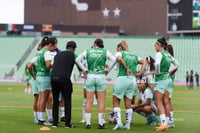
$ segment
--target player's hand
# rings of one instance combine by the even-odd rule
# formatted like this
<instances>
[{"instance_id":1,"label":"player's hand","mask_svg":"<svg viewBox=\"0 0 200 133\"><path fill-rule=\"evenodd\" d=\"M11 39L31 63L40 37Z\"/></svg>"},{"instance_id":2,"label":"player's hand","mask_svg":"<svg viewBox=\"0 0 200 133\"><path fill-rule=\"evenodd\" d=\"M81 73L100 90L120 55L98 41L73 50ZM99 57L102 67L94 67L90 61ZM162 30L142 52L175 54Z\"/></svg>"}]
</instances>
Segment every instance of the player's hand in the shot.
<instances>
[{"instance_id":1,"label":"player's hand","mask_svg":"<svg viewBox=\"0 0 200 133\"><path fill-rule=\"evenodd\" d=\"M130 69L128 69L126 70L127 76L131 76L132 74Z\"/></svg>"}]
</instances>

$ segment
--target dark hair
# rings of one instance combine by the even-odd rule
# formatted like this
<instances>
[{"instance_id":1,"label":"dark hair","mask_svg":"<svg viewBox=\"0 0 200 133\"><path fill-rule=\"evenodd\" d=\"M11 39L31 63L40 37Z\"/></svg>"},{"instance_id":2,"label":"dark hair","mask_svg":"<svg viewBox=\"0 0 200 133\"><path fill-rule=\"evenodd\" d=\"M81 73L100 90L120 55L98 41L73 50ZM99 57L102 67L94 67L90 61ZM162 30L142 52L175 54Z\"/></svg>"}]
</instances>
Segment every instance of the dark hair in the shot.
<instances>
[{"instance_id":1,"label":"dark hair","mask_svg":"<svg viewBox=\"0 0 200 133\"><path fill-rule=\"evenodd\" d=\"M150 71L154 71L155 69L155 64L154 66L155 61L151 56L147 56L146 59L149 63L150 67Z\"/></svg>"},{"instance_id":2,"label":"dark hair","mask_svg":"<svg viewBox=\"0 0 200 133\"><path fill-rule=\"evenodd\" d=\"M166 40L163 36L162 38L160 38L156 41L160 43L162 47L167 47L167 45L168 45Z\"/></svg>"},{"instance_id":3,"label":"dark hair","mask_svg":"<svg viewBox=\"0 0 200 133\"><path fill-rule=\"evenodd\" d=\"M72 41L68 41L66 45L66 49L70 49L78 47L76 46L76 42Z\"/></svg>"},{"instance_id":4,"label":"dark hair","mask_svg":"<svg viewBox=\"0 0 200 133\"><path fill-rule=\"evenodd\" d=\"M167 50L171 55L172 56L174 57L174 54L173 47L170 43L168 46L167 44Z\"/></svg>"},{"instance_id":5,"label":"dark hair","mask_svg":"<svg viewBox=\"0 0 200 133\"><path fill-rule=\"evenodd\" d=\"M148 86L148 82L147 78L144 74L143 72L138 78L137 80L143 80L146 86Z\"/></svg>"},{"instance_id":6,"label":"dark hair","mask_svg":"<svg viewBox=\"0 0 200 133\"><path fill-rule=\"evenodd\" d=\"M50 42L53 46L54 45L57 43L57 38L55 41L55 38L50 38L46 36L44 37L43 38L40 44L38 45L37 50L39 50L43 48L45 46L50 44Z\"/></svg>"},{"instance_id":7,"label":"dark hair","mask_svg":"<svg viewBox=\"0 0 200 133\"><path fill-rule=\"evenodd\" d=\"M94 41L94 45L95 44L100 48L104 48L103 40L101 39L97 39Z\"/></svg>"},{"instance_id":8,"label":"dark hair","mask_svg":"<svg viewBox=\"0 0 200 133\"><path fill-rule=\"evenodd\" d=\"M56 37L51 37L51 39L53 39L56 45L58 42L58 41Z\"/></svg>"},{"instance_id":9,"label":"dark hair","mask_svg":"<svg viewBox=\"0 0 200 133\"><path fill-rule=\"evenodd\" d=\"M48 38L46 35L45 38L44 36L37 48L38 51L44 47L45 46L45 42L49 39Z\"/></svg>"}]
</instances>

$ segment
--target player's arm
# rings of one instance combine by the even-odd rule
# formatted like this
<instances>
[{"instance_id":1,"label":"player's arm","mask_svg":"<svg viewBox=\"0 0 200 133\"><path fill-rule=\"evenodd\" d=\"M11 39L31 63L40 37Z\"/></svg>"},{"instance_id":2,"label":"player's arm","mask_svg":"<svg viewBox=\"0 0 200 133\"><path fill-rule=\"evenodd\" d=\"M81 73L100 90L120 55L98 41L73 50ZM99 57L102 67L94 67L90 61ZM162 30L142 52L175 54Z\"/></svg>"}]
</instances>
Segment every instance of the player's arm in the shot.
<instances>
[{"instance_id":1,"label":"player's arm","mask_svg":"<svg viewBox=\"0 0 200 133\"><path fill-rule=\"evenodd\" d=\"M105 71L110 72L110 71L116 64L117 63L115 57L108 51L107 50L107 55L106 53L108 60L109 58L110 64L108 67L106 67Z\"/></svg>"},{"instance_id":2,"label":"player's arm","mask_svg":"<svg viewBox=\"0 0 200 133\"><path fill-rule=\"evenodd\" d=\"M29 63L27 66L29 72L33 79L36 80L36 77L33 73L32 68L34 67L34 63Z\"/></svg>"},{"instance_id":3,"label":"player's arm","mask_svg":"<svg viewBox=\"0 0 200 133\"><path fill-rule=\"evenodd\" d=\"M50 69L52 66L52 62L51 64L52 59L52 55L51 55L50 51L46 51L48 52L45 52L44 56L46 68Z\"/></svg>"},{"instance_id":4,"label":"player's arm","mask_svg":"<svg viewBox=\"0 0 200 133\"><path fill-rule=\"evenodd\" d=\"M146 67L147 63L147 61L142 59L139 57L138 65L139 64L141 64L142 65L139 72L137 72L135 76L138 77L143 73Z\"/></svg>"},{"instance_id":5,"label":"player's arm","mask_svg":"<svg viewBox=\"0 0 200 133\"><path fill-rule=\"evenodd\" d=\"M160 65L162 57L162 54L159 52L156 53L155 66L155 74L158 75L160 74Z\"/></svg>"},{"instance_id":6,"label":"player's arm","mask_svg":"<svg viewBox=\"0 0 200 133\"><path fill-rule=\"evenodd\" d=\"M152 99L148 98L145 103L141 103L136 105L137 106L133 108L140 108L145 106L149 106L151 104L151 100Z\"/></svg>"},{"instance_id":7,"label":"player's arm","mask_svg":"<svg viewBox=\"0 0 200 133\"><path fill-rule=\"evenodd\" d=\"M87 72L88 70L88 69L85 65L81 63L81 60L84 60L86 57L86 49L84 52L77 57L75 61L78 66L80 67L83 72Z\"/></svg>"},{"instance_id":8,"label":"player's arm","mask_svg":"<svg viewBox=\"0 0 200 133\"><path fill-rule=\"evenodd\" d=\"M169 71L170 75L174 75L178 69L180 65L178 61L174 59L176 58L172 57L172 61Z\"/></svg>"},{"instance_id":9,"label":"player's arm","mask_svg":"<svg viewBox=\"0 0 200 133\"><path fill-rule=\"evenodd\" d=\"M131 74L131 71L128 69L126 64L122 58L122 56L120 52L117 52L115 56L116 57L116 61L123 66L126 71L128 76L132 75Z\"/></svg>"}]
</instances>

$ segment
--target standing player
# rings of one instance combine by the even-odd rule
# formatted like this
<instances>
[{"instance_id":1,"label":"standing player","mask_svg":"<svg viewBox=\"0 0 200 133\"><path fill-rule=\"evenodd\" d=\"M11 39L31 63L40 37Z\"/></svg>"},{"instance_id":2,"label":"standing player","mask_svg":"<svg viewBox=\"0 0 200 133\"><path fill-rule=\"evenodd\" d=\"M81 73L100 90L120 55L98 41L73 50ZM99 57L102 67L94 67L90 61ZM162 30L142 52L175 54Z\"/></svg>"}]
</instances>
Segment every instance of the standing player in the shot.
<instances>
[{"instance_id":1,"label":"standing player","mask_svg":"<svg viewBox=\"0 0 200 133\"><path fill-rule=\"evenodd\" d=\"M186 87L189 88L189 73L190 72L186 71L186 77L185 75L186 81Z\"/></svg>"},{"instance_id":2,"label":"standing player","mask_svg":"<svg viewBox=\"0 0 200 133\"><path fill-rule=\"evenodd\" d=\"M98 122L99 124L98 129L105 129L106 127L104 123L105 110L105 106L106 86L106 74L111 70L114 65L115 61L114 56L112 56L110 52L105 49L102 48L103 44L103 40L101 39L96 39L94 42L93 47L84 51L82 54L80 54L76 60L77 63L84 72L89 73L87 74L86 85L86 108L85 112L86 124L86 128L89 129L91 128L91 114L93 101L95 93L96 90L98 102ZM109 68L106 68L106 62L108 58L111 62L111 64ZM84 59L87 61L87 69L82 63L81 65L81 60Z\"/></svg>"},{"instance_id":3,"label":"standing player","mask_svg":"<svg viewBox=\"0 0 200 133\"><path fill-rule=\"evenodd\" d=\"M169 91L172 81L169 74L169 70L171 63L175 66L172 71L176 69L179 65L177 61L170 55L171 54L164 49L167 47L167 43L165 38L163 37L159 39L158 39L154 46L155 46L156 55L155 62L155 71L156 75L155 80L155 89L154 87L155 93L155 100L160 116L161 126L157 127L156 130L159 131L163 131L169 129L166 117L166 115L169 116L170 109L169 100Z\"/></svg>"},{"instance_id":4,"label":"standing player","mask_svg":"<svg viewBox=\"0 0 200 133\"><path fill-rule=\"evenodd\" d=\"M118 76L115 82L113 92L113 100L114 112L116 117L117 123L113 130L118 130L116 129L124 128L125 130L129 130L133 114L133 112L131 106L132 98L134 94L137 89L137 85L135 76L139 76L143 73L146 66L146 61L141 59L140 57L128 51L128 43L127 45L126 41L122 41L117 47L117 51L118 51L115 56L116 58L116 60L119 64L119 71ZM121 119L121 114L120 103L121 99L124 99L124 102L126 110L126 123L124 127L123 127ZM137 74L136 72L136 68L138 64L142 64L142 66L139 72Z\"/></svg>"},{"instance_id":5,"label":"standing player","mask_svg":"<svg viewBox=\"0 0 200 133\"><path fill-rule=\"evenodd\" d=\"M51 62L52 59L50 51L51 50L55 47L56 44L54 40L50 38L46 38L45 42L44 40L44 45L42 49L41 50L37 52L37 64L36 69L37 67L37 73L36 78L38 83L39 89L39 96L38 109L39 119L38 124L40 125L44 125L45 123L45 111L48 100L50 93L51 88L50 81L50 68L52 67Z\"/></svg>"},{"instance_id":6,"label":"standing player","mask_svg":"<svg viewBox=\"0 0 200 133\"><path fill-rule=\"evenodd\" d=\"M38 124L39 116L38 110L39 106L38 108L39 103L38 105L39 93L38 84L36 80L36 76L37 70L36 71L37 61L37 56L35 55L32 59L30 63L29 62L27 66L29 71L29 72L32 77L31 83L32 85L32 93L34 97L33 109L34 113L34 121L37 125ZM49 37L43 37L43 38L40 44L38 45L37 50L38 51L42 48L43 48L45 43L48 38ZM47 125L48 125L48 123L44 123Z\"/></svg>"}]
</instances>

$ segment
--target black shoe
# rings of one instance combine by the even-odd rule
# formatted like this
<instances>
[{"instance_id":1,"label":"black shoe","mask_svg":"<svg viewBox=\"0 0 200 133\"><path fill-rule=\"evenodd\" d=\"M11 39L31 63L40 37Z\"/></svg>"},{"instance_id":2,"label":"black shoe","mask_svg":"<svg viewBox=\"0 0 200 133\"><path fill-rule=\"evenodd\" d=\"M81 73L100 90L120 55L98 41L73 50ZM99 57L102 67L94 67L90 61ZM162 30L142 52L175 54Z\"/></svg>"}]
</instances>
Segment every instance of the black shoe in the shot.
<instances>
[{"instance_id":1,"label":"black shoe","mask_svg":"<svg viewBox=\"0 0 200 133\"><path fill-rule=\"evenodd\" d=\"M60 120L60 121L65 122L65 117L61 117Z\"/></svg>"},{"instance_id":2,"label":"black shoe","mask_svg":"<svg viewBox=\"0 0 200 133\"><path fill-rule=\"evenodd\" d=\"M55 128L59 127L58 126L58 123L53 123L52 127Z\"/></svg>"},{"instance_id":3,"label":"black shoe","mask_svg":"<svg viewBox=\"0 0 200 133\"><path fill-rule=\"evenodd\" d=\"M87 129L91 129L91 125L89 124L88 124L84 127Z\"/></svg>"},{"instance_id":4,"label":"black shoe","mask_svg":"<svg viewBox=\"0 0 200 133\"><path fill-rule=\"evenodd\" d=\"M75 128L76 126L72 124L68 125L66 125L65 128Z\"/></svg>"},{"instance_id":5,"label":"black shoe","mask_svg":"<svg viewBox=\"0 0 200 133\"><path fill-rule=\"evenodd\" d=\"M99 123L98 128L99 129L106 129L108 128L104 125L106 124L100 125Z\"/></svg>"},{"instance_id":6,"label":"black shoe","mask_svg":"<svg viewBox=\"0 0 200 133\"><path fill-rule=\"evenodd\" d=\"M38 120L38 125L48 125L46 126L53 125L51 123L44 121Z\"/></svg>"}]
</instances>

